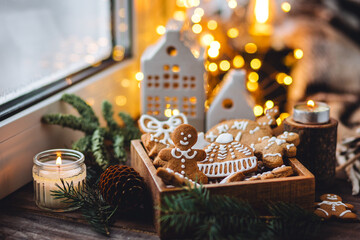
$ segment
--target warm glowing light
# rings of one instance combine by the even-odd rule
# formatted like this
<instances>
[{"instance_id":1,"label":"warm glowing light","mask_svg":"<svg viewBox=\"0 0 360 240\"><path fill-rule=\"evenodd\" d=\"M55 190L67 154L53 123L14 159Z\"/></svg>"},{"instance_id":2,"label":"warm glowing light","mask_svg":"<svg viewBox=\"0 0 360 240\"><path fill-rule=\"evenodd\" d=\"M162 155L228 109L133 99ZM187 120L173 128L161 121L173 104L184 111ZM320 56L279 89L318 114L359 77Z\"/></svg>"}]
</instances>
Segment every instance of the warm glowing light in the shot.
<instances>
[{"instance_id":1,"label":"warm glowing light","mask_svg":"<svg viewBox=\"0 0 360 240\"><path fill-rule=\"evenodd\" d=\"M157 26L156 30L157 34L161 35L165 34L166 30L166 28L162 25L158 25L160 26Z\"/></svg>"},{"instance_id":2,"label":"warm glowing light","mask_svg":"<svg viewBox=\"0 0 360 240\"><path fill-rule=\"evenodd\" d=\"M251 81L247 82L247 86L246 84L248 90L251 92L253 92L257 90L258 88L258 83L256 82L249 82Z\"/></svg>"},{"instance_id":3,"label":"warm glowing light","mask_svg":"<svg viewBox=\"0 0 360 240\"><path fill-rule=\"evenodd\" d=\"M276 119L276 122L278 126L280 126L282 122L281 118L280 117Z\"/></svg>"},{"instance_id":4,"label":"warm glowing light","mask_svg":"<svg viewBox=\"0 0 360 240\"><path fill-rule=\"evenodd\" d=\"M225 60L224 60L220 62L219 66L220 70L224 71L228 71L230 69L230 65L229 61Z\"/></svg>"},{"instance_id":5,"label":"warm glowing light","mask_svg":"<svg viewBox=\"0 0 360 240\"><path fill-rule=\"evenodd\" d=\"M285 12L289 12L291 10L291 6L290 3L287 2L283 2L281 5L281 9Z\"/></svg>"},{"instance_id":6,"label":"warm glowing light","mask_svg":"<svg viewBox=\"0 0 360 240\"><path fill-rule=\"evenodd\" d=\"M276 80L279 84L283 84L284 82L284 78L288 75L284 73L278 73L276 76Z\"/></svg>"},{"instance_id":7,"label":"warm glowing light","mask_svg":"<svg viewBox=\"0 0 360 240\"><path fill-rule=\"evenodd\" d=\"M121 82L121 86L126 88L130 86L130 81L127 79L123 79Z\"/></svg>"},{"instance_id":8,"label":"warm glowing light","mask_svg":"<svg viewBox=\"0 0 360 240\"><path fill-rule=\"evenodd\" d=\"M287 85L291 85L293 81L292 78L293 77L287 76L284 78L284 84Z\"/></svg>"},{"instance_id":9,"label":"warm glowing light","mask_svg":"<svg viewBox=\"0 0 360 240\"><path fill-rule=\"evenodd\" d=\"M238 55L234 57L233 61L233 65L235 68L239 68L243 67L245 62L243 57L239 55Z\"/></svg>"},{"instance_id":10,"label":"warm glowing light","mask_svg":"<svg viewBox=\"0 0 360 240\"><path fill-rule=\"evenodd\" d=\"M167 117L171 117L172 115L172 110L170 109L165 109L164 111L164 115Z\"/></svg>"},{"instance_id":11,"label":"warm glowing light","mask_svg":"<svg viewBox=\"0 0 360 240\"><path fill-rule=\"evenodd\" d=\"M270 109L274 107L274 102L271 100L267 100L265 103L265 107L268 109Z\"/></svg>"},{"instance_id":12,"label":"warm glowing light","mask_svg":"<svg viewBox=\"0 0 360 240\"><path fill-rule=\"evenodd\" d=\"M56 165L61 165L62 163L62 161L61 156L58 156L56 160Z\"/></svg>"},{"instance_id":13,"label":"warm glowing light","mask_svg":"<svg viewBox=\"0 0 360 240\"><path fill-rule=\"evenodd\" d=\"M199 34L202 30L202 26L199 24L194 24L192 27L192 31L197 34Z\"/></svg>"},{"instance_id":14,"label":"warm glowing light","mask_svg":"<svg viewBox=\"0 0 360 240\"><path fill-rule=\"evenodd\" d=\"M315 102L312 100L308 100L307 102L307 106L312 108L315 107Z\"/></svg>"},{"instance_id":15,"label":"warm glowing light","mask_svg":"<svg viewBox=\"0 0 360 240\"><path fill-rule=\"evenodd\" d=\"M266 23L266 22L269 18L269 0L256 0L255 5L254 11L255 17L257 22L262 23Z\"/></svg>"},{"instance_id":16,"label":"warm glowing light","mask_svg":"<svg viewBox=\"0 0 360 240\"><path fill-rule=\"evenodd\" d=\"M125 96L121 95L120 96L116 96L115 101L115 103L119 106L124 106L126 104L127 100L127 98Z\"/></svg>"},{"instance_id":17,"label":"warm glowing light","mask_svg":"<svg viewBox=\"0 0 360 240\"><path fill-rule=\"evenodd\" d=\"M209 22L208 20L207 26L209 30L215 30L216 29L218 25L216 21L214 20L210 20Z\"/></svg>"},{"instance_id":18,"label":"warm glowing light","mask_svg":"<svg viewBox=\"0 0 360 240\"><path fill-rule=\"evenodd\" d=\"M255 58L256 59L251 60L250 65L252 69L256 70L260 68L261 66L261 61L259 59Z\"/></svg>"},{"instance_id":19,"label":"warm glowing light","mask_svg":"<svg viewBox=\"0 0 360 240\"><path fill-rule=\"evenodd\" d=\"M217 41L213 41L212 43L211 41L210 48L219 49L220 49L220 45L221 46L219 42Z\"/></svg>"},{"instance_id":20,"label":"warm glowing light","mask_svg":"<svg viewBox=\"0 0 360 240\"><path fill-rule=\"evenodd\" d=\"M282 114L281 112L280 117L282 121L288 117L290 116L290 114L285 112L283 113Z\"/></svg>"},{"instance_id":21,"label":"warm glowing light","mask_svg":"<svg viewBox=\"0 0 360 240\"><path fill-rule=\"evenodd\" d=\"M234 28L230 28L227 32L228 37L233 38L234 38L238 37L239 33L238 29Z\"/></svg>"},{"instance_id":22,"label":"warm glowing light","mask_svg":"<svg viewBox=\"0 0 360 240\"><path fill-rule=\"evenodd\" d=\"M209 47L208 52L209 57L214 58L216 58L219 54L219 50L214 48L210 48Z\"/></svg>"},{"instance_id":23,"label":"warm glowing light","mask_svg":"<svg viewBox=\"0 0 360 240\"><path fill-rule=\"evenodd\" d=\"M262 115L263 113L263 109L260 105L256 105L255 107L254 105L253 111L255 116L257 117Z\"/></svg>"},{"instance_id":24,"label":"warm glowing light","mask_svg":"<svg viewBox=\"0 0 360 240\"><path fill-rule=\"evenodd\" d=\"M251 72L250 74L249 72L248 79L249 81L254 83L258 81L259 77L259 75L255 72Z\"/></svg>"},{"instance_id":25,"label":"warm glowing light","mask_svg":"<svg viewBox=\"0 0 360 240\"><path fill-rule=\"evenodd\" d=\"M185 7L185 1L183 0L176 0L176 5L179 7Z\"/></svg>"},{"instance_id":26,"label":"warm glowing light","mask_svg":"<svg viewBox=\"0 0 360 240\"><path fill-rule=\"evenodd\" d=\"M245 50L246 52L251 54L256 52L257 50L257 46L253 43L247 43L244 48L245 48Z\"/></svg>"},{"instance_id":27,"label":"warm glowing light","mask_svg":"<svg viewBox=\"0 0 360 240\"><path fill-rule=\"evenodd\" d=\"M191 104L196 104L197 100L196 97L190 97L189 100Z\"/></svg>"},{"instance_id":28,"label":"warm glowing light","mask_svg":"<svg viewBox=\"0 0 360 240\"><path fill-rule=\"evenodd\" d=\"M138 81L142 81L144 77L144 74L141 72L137 72L135 75L136 80Z\"/></svg>"},{"instance_id":29,"label":"warm glowing light","mask_svg":"<svg viewBox=\"0 0 360 240\"><path fill-rule=\"evenodd\" d=\"M180 21L184 21L186 19L186 15L184 11L175 11L173 16L175 20Z\"/></svg>"},{"instance_id":30,"label":"warm glowing light","mask_svg":"<svg viewBox=\"0 0 360 240\"><path fill-rule=\"evenodd\" d=\"M199 15L195 14L193 16L192 14L191 21L194 23L199 23L201 21L201 17Z\"/></svg>"},{"instance_id":31,"label":"warm glowing light","mask_svg":"<svg viewBox=\"0 0 360 240\"><path fill-rule=\"evenodd\" d=\"M180 111L178 109L174 109L172 112L172 115L175 116L180 114Z\"/></svg>"},{"instance_id":32,"label":"warm glowing light","mask_svg":"<svg viewBox=\"0 0 360 240\"><path fill-rule=\"evenodd\" d=\"M213 72L217 71L217 67L218 68L216 63L210 63L208 67L209 71Z\"/></svg>"},{"instance_id":33,"label":"warm glowing light","mask_svg":"<svg viewBox=\"0 0 360 240\"><path fill-rule=\"evenodd\" d=\"M114 47L113 52L113 56L112 56L115 61L119 61L123 60L124 56L125 50L123 46L118 45Z\"/></svg>"},{"instance_id":34,"label":"warm glowing light","mask_svg":"<svg viewBox=\"0 0 360 240\"><path fill-rule=\"evenodd\" d=\"M204 35L203 35L201 39L201 43L205 46L209 46L210 45L213 40L214 42L214 38L212 34L206 34Z\"/></svg>"},{"instance_id":35,"label":"warm glowing light","mask_svg":"<svg viewBox=\"0 0 360 240\"><path fill-rule=\"evenodd\" d=\"M229 8L233 9L237 7L237 1L235 0L229 0L228 3Z\"/></svg>"},{"instance_id":36,"label":"warm glowing light","mask_svg":"<svg viewBox=\"0 0 360 240\"><path fill-rule=\"evenodd\" d=\"M204 14L204 10L201 8L197 8L194 10L194 14L199 15L201 18Z\"/></svg>"},{"instance_id":37,"label":"warm glowing light","mask_svg":"<svg viewBox=\"0 0 360 240\"><path fill-rule=\"evenodd\" d=\"M300 49L295 49L294 52L294 57L297 59L301 59L303 56L303 51Z\"/></svg>"}]
</instances>

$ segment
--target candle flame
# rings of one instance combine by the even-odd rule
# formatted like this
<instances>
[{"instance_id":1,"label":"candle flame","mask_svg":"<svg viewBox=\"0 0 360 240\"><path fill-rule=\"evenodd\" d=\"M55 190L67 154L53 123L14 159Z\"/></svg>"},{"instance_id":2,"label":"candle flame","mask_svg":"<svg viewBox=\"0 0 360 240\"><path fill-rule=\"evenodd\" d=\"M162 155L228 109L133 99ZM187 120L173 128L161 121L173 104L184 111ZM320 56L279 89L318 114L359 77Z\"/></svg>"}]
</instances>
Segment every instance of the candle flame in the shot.
<instances>
[{"instance_id":1,"label":"candle flame","mask_svg":"<svg viewBox=\"0 0 360 240\"><path fill-rule=\"evenodd\" d=\"M307 102L307 106L312 108L315 107L315 102L312 100L308 100Z\"/></svg>"},{"instance_id":2,"label":"candle flame","mask_svg":"<svg viewBox=\"0 0 360 240\"><path fill-rule=\"evenodd\" d=\"M56 165L61 165L62 163L62 161L61 156L58 156L56 160Z\"/></svg>"},{"instance_id":3,"label":"candle flame","mask_svg":"<svg viewBox=\"0 0 360 240\"><path fill-rule=\"evenodd\" d=\"M261 23L265 23L268 21L269 17L269 9L270 11L269 4L269 0L256 0L254 10L255 17L257 22Z\"/></svg>"}]
</instances>

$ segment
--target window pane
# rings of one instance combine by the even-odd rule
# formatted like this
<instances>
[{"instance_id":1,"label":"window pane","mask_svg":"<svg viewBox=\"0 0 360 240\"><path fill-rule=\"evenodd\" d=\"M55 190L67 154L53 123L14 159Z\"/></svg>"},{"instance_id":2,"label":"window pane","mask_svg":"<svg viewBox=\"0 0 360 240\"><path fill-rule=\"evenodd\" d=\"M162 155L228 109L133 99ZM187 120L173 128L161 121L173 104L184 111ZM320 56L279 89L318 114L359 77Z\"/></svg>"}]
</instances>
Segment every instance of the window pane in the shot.
<instances>
[{"instance_id":1,"label":"window pane","mask_svg":"<svg viewBox=\"0 0 360 240\"><path fill-rule=\"evenodd\" d=\"M109 57L112 51L110 0L17 0L7 1L0 1L0 71L1 75L0 82L0 105L22 95L60 79Z\"/></svg>"}]
</instances>

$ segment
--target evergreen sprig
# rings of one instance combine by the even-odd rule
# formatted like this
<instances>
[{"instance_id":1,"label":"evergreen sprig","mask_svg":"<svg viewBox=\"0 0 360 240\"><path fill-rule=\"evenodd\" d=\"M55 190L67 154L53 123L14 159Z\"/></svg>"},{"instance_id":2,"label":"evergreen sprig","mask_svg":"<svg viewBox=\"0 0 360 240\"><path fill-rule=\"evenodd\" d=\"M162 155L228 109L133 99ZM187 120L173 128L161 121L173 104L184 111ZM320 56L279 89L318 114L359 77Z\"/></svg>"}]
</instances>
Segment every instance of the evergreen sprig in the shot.
<instances>
[{"instance_id":1,"label":"evergreen sprig","mask_svg":"<svg viewBox=\"0 0 360 240\"><path fill-rule=\"evenodd\" d=\"M195 186L175 195L165 196L164 201L161 206L162 216L160 220L166 231L175 231L176 234L183 235L196 239L309 239L315 235L321 223L320 218L294 204L289 204L281 202L268 204L268 208L269 216L264 216L260 215L253 209L249 203L231 197L219 195L210 195L207 189Z\"/></svg>"},{"instance_id":2,"label":"evergreen sprig","mask_svg":"<svg viewBox=\"0 0 360 240\"><path fill-rule=\"evenodd\" d=\"M52 190L52 195L56 199L61 199L62 202L70 204L70 207L78 207L80 210L83 216L92 227L96 231L107 236L111 235L110 234L110 227L114 220L113 218L117 211L117 207L113 207L106 203L103 199L95 183L93 186L86 183L81 187L73 185L73 181L72 183L65 182L61 178L61 185L56 184L59 190Z\"/></svg>"},{"instance_id":3,"label":"evergreen sprig","mask_svg":"<svg viewBox=\"0 0 360 240\"><path fill-rule=\"evenodd\" d=\"M120 112L119 116L124 124L121 126L114 120L113 116L114 114L112 106L110 102L106 101L102 102L102 114L107 124L107 127L101 127L98 118L91 107L83 100L79 97L73 94L64 94L61 99L62 101L66 102L75 108L80 115L80 117L67 114L47 114L42 117L42 122L49 124L58 125L70 128L84 132L85 136L72 144L73 149L83 152L87 157L86 159L99 166L104 170L111 164L115 164L124 163L126 160L126 152L125 147L129 146L132 139L140 138L140 132L131 116L124 112Z\"/></svg>"}]
</instances>

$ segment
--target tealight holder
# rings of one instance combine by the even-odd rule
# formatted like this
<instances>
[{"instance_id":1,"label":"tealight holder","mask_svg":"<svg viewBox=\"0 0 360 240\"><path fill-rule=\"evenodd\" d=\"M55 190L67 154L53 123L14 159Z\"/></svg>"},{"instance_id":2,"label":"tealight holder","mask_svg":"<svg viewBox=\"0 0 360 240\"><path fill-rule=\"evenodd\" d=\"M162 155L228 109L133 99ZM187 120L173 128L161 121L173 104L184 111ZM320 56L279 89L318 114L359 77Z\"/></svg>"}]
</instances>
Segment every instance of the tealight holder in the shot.
<instances>
[{"instance_id":1,"label":"tealight holder","mask_svg":"<svg viewBox=\"0 0 360 240\"><path fill-rule=\"evenodd\" d=\"M65 182L70 184L72 183L75 188L81 191L86 180L86 167L84 161L84 155L80 152L68 149L53 149L38 153L34 158L33 172L34 197L36 205L40 208L48 211L61 212L71 211L76 209L76 207L71 207L69 203L61 202L65 199L56 199L52 195L54 190L60 190L56 185L62 186L61 179Z\"/></svg>"},{"instance_id":2,"label":"tealight holder","mask_svg":"<svg viewBox=\"0 0 360 240\"><path fill-rule=\"evenodd\" d=\"M329 116L330 108L326 103L310 101L306 103L300 103L294 106L293 115L284 120L284 130L298 133L300 138L300 143L297 149L297 157L302 164L314 174L317 188L326 188L331 186L335 178L336 154L337 130L338 122Z\"/></svg>"}]
</instances>

